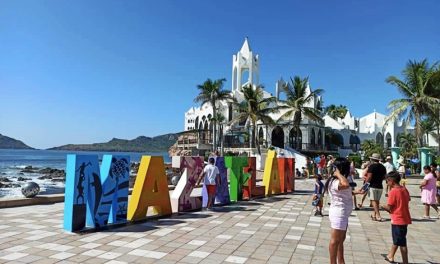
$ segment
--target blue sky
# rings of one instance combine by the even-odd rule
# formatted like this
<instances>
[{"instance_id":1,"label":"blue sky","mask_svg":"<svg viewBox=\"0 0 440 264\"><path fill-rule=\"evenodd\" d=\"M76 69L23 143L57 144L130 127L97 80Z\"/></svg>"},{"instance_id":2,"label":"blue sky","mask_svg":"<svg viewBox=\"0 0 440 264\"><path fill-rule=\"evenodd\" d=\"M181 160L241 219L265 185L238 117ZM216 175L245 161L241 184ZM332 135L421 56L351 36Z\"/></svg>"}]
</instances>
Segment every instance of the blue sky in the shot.
<instances>
[{"instance_id":1,"label":"blue sky","mask_svg":"<svg viewBox=\"0 0 440 264\"><path fill-rule=\"evenodd\" d=\"M275 81L281 76L285 79L294 75L309 76L312 88L325 89L324 104L345 104L358 117L375 110L386 114L386 105L390 100L399 96L395 88L383 82L388 75L399 75L408 60L428 58L431 62L440 60L440 30L440 1L286 1L160 1L26 1L5 0L0 3L0 133L17 138L34 147L45 148L70 143L104 142L114 137L131 139L140 135L153 136L165 133L182 131L184 114L193 105L193 99L197 93L196 86L209 78L227 78L226 89L230 87L232 55L240 49L245 36L249 37L251 48L260 55L260 80L269 92L274 92Z\"/></svg>"}]
</instances>

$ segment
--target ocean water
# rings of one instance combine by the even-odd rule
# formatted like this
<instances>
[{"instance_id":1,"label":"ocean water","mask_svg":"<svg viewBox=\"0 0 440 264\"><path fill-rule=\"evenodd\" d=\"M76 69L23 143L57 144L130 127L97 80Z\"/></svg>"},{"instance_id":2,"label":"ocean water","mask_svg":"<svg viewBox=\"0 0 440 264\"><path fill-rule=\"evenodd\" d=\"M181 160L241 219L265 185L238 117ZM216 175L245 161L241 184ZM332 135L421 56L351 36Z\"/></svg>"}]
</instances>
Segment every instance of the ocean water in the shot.
<instances>
[{"instance_id":1,"label":"ocean water","mask_svg":"<svg viewBox=\"0 0 440 264\"><path fill-rule=\"evenodd\" d=\"M100 160L104 154L111 154L115 155L119 154L124 155L129 155L132 162L140 162L141 156L144 155L163 156L165 162L172 162L167 152L157 153L141 153L119 152L93 152L71 151L41 150L22 150L0 149L0 177L6 177L16 183L22 184L25 182L17 182L17 177L31 178L31 179L40 185L40 194L60 193L64 193L64 183L56 182L52 182L49 180L42 180L36 179L42 175L38 173L20 173L27 166L35 167L40 169L49 167L56 169L65 169L66 165L66 160L67 154L94 154L99 156ZM22 197L20 188L0 188L0 198L9 197Z\"/></svg>"}]
</instances>

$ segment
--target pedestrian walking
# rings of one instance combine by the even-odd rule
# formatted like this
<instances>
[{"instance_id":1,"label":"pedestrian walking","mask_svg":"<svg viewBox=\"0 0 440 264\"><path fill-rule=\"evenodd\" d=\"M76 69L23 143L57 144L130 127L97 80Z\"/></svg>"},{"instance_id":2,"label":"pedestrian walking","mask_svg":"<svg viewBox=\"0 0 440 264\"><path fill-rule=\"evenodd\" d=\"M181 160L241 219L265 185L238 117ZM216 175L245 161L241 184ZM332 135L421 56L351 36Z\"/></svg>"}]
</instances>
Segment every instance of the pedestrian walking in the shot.
<instances>
[{"instance_id":1,"label":"pedestrian walking","mask_svg":"<svg viewBox=\"0 0 440 264\"><path fill-rule=\"evenodd\" d=\"M379 209L380 203L380 199L382 195L383 189L383 181L385 178L386 173L386 169L380 162L380 158L381 160L380 154L374 153L370 158L372 164L368 167L367 176L366 182L370 183L369 194L370 201L372 202L374 213L370 216L373 221L384 221L381 217Z\"/></svg>"},{"instance_id":2,"label":"pedestrian walking","mask_svg":"<svg viewBox=\"0 0 440 264\"><path fill-rule=\"evenodd\" d=\"M386 158L386 162L383 164L386 170L386 174L388 174L393 171L395 170L395 168L392 162L392 158L391 156L387 156ZM387 184L386 186L386 190L385 195L387 198L388 194L389 188Z\"/></svg>"},{"instance_id":3,"label":"pedestrian walking","mask_svg":"<svg viewBox=\"0 0 440 264\"><path fill-rule=\"evenodd\" d=\"M316 206L315 207L315 211L314 215L316 216L318 215L323 216L322 212L323 204L323 198L324 184L322 183L322 179L321 175L317 174L319 175L315 175L315 182L313 200L312 205Z\"/></svg>"},{"instance_id":4,"label":"pedestrian walking","mask_svg":"<svg viewBox=\"0 0 440 264\"><path fill-rule=\"evenodd\" d=\"M399 246L402 256L403 264L408 264L408 257L407 240L406 238L408 225L412 223L409 208L410 195L407 189L399 184L400 180L400 176L398 172L390 172L387 176L386 181L390 189L386 206L382 206L382 209L390 213L391 219L391 229L393 244L388 255L384 259L390 263L394 263L394 256Z\"/></svg>"},{"instance_id":5,"label":"pedestrian walking","mask_svg":"<svg viewBox=\"0 0 440 264\"><path fill-rule=\"evenodd\" d=\"M212 157L208 159L208 165L205 166L201 174L197 183L198 186L203 179L204 179L204 185L206 188L208 195L207 209L210 210L213 206L216 193L216 187L217 183L221 185L221 181L218 168L214 165L215 161L216 160Z\"/></svg>"},{"instance_id":6,"label":"pedestrian walking","mask_svg":"<svg viewBox=\"0 0 440 264\"><path fill-rule=\"evenodd\" d=\"M361 165L362 173L363 185L365 185L366 181L368 168L370 164L370 161L367 161ZM359 192L362 194L361 203L360 202L357 206L360 210L363 206L363 204L368 194L368 192Z\"/></svg>"},{"instance_id":7,"label":"pedestrian walking","mask_svg":"<svg viewBox=\"0 0 440 264\"><path fill-rule=\"evenodd\" d=\"M431 171L431 167L429 166L424 166L423 168L425 175L423 180L420 185L421 193L421 200L424 205L425 209L425 215L421 218L426 219L430 219L430 207L431 207L435 210L437 214L434 218L438 219L440 215L439 210L437 206L436 196L437 194L437 189L436 185L437 179Z\"/></svg>"}]
</instances>

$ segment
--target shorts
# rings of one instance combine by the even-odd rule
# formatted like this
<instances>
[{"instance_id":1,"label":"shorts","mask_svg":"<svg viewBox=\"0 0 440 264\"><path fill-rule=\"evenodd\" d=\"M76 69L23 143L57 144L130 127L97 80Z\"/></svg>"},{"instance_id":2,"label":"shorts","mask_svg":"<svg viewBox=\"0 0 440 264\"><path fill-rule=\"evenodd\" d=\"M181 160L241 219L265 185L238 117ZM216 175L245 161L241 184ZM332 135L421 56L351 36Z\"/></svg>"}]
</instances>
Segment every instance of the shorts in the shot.
<instances>
[{"instance_id":1,"label":"shorts","mask_svg":"<svg viewBox=\"0 0 440 264\"><path fill-rule=\"evenodd\" d=\"M383 189L371 188L370 186L369 190L369 194L370 200L377 201L379 201L382 195Z\"/></svg>"},{"instance_id":2,"label":"shorts","mask_svg":"<svg viewBox=\"0 0 440 264\"><path fill-rule=\"evenodd\" d=\"M348 217L329 217L330 222L331 226L332 229L341 230L347 230L348 226Z\"/></svg>"},{"instance_id":3,"label":"shorts","mask_svg":"<svg viewBox=\"0 0 440 264\"><path fill-rule=\"evenodd\" d=\"M393 245L398 246L402 246L406 247L407 245L407 241L406 237L407 233L407 225L392 225L391 228L392 231Z\"/></svg>"},{"instance_id":4,"label":"shorts","mask_svg":"<svg viewBox=\"0 0 440 264\"><path fill-rule=\"evenodd\" d=\"M207 188L208 195L215 195L216 193L216 185L206 185L206 190Z\"/></svg>"}]
</instances>

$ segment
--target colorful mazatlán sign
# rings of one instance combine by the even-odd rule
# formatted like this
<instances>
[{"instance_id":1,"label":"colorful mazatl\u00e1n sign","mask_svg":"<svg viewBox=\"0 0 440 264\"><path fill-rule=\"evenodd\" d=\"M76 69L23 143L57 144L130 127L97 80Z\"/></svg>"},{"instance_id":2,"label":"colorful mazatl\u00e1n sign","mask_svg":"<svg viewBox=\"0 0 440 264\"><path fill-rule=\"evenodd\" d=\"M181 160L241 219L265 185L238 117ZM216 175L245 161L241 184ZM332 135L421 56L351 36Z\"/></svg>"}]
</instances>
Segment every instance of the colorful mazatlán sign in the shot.
<instances>
[{"instance_id":1,"label":"colorful mazatl\u00e1n sign","mask_svg":"<svg viewBox=\"0 0 440 264\"><path fill-rule=\"evenodd\" d=\"M176 187L171 196L168 186L163 157L149 156L142 156L139 168L130 199L129 199L129 183L130 157L118 155L104 155L100 167L98 155L68 155L66 166L66 179L64 213L64 229L71 232L75 232L93 228L97 230L103 227L114 224L123 224L129 221L138 221L147 219L147 211L156 216L168 216L174 213L197 210L206 204L206 194L198 197L191 194L203 170L204 162L202 157L180 157L180 167L182 174ZM264 186L256 186L256 165L254 157L216 157L216 165L219 169L222 184L218 186L215 201L218 206L257 196L277 194L294 190L293 172L295 168L295 159L276 158L275 151L269 151L266 161L263 179ZM228 188L227 176L229 173L230 183Z\"/></svg>"}]
</instances>

